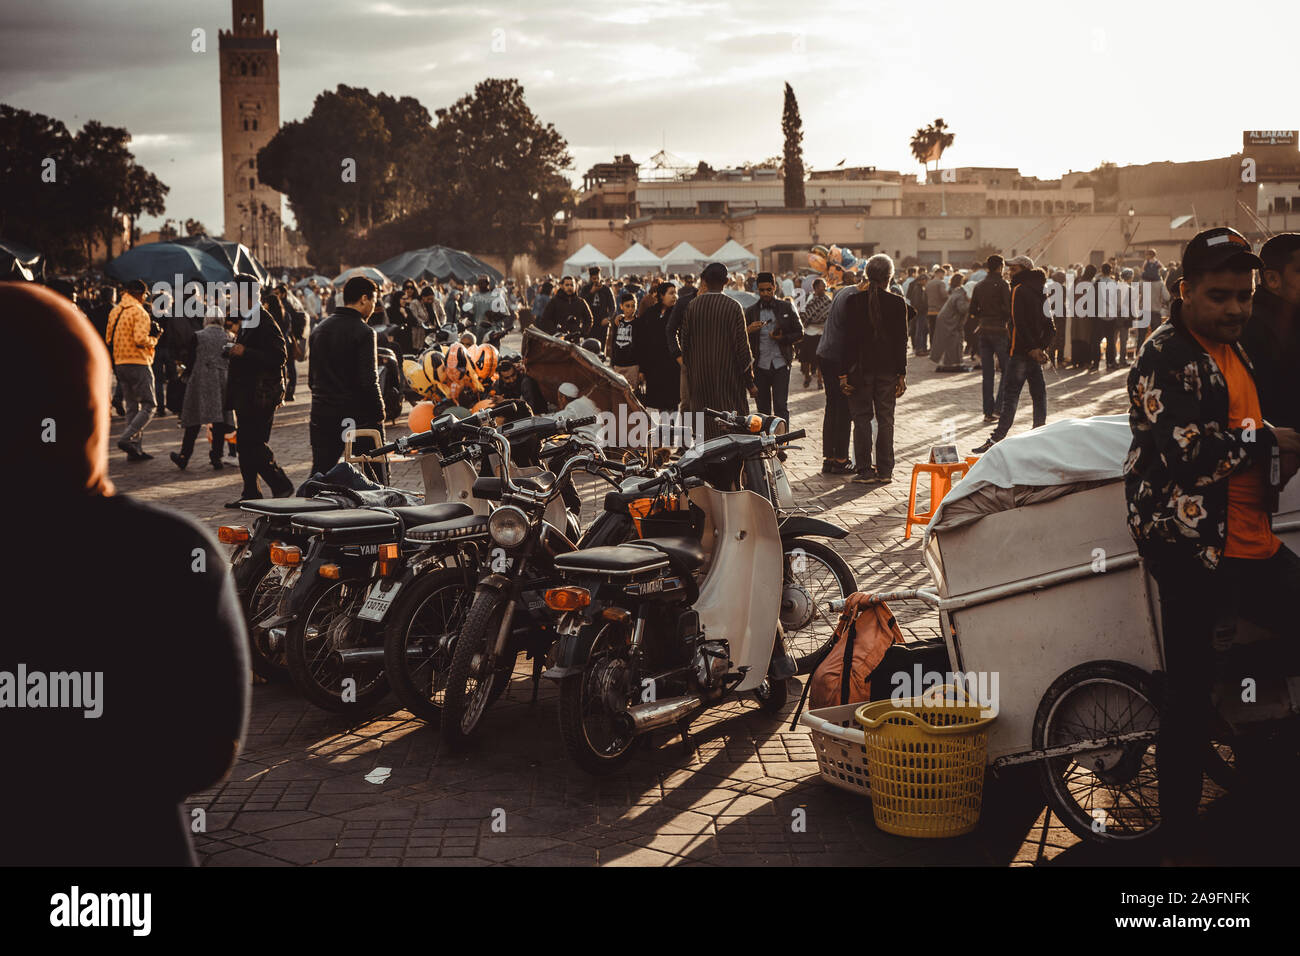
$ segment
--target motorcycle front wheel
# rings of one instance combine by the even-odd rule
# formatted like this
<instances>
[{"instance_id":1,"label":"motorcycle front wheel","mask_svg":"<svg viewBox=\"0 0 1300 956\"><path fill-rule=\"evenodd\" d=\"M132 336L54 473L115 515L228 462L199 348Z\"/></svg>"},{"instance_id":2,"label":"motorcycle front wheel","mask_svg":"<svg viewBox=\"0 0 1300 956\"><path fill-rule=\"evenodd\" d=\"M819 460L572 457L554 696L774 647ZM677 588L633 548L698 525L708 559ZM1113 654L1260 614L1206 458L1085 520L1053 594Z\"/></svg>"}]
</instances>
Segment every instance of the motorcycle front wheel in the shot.
<instances>
[{"instance_id":1,"label":"motorcycle front wheel","mask_svg":"<svg viewBox=\"0 0 1300 956\"><path fill-rule=\"evenodd\" d=\"M635 700L626 654L628 634L626 624L610 624L586 626L599 628L582 673L563 678L560 683L559 720L562 739L567 753L580 768L593 775L605 775L625 765L632 756L640 740L620 714Z\"/></svg>"},{"instance_id":2,"label":"motorcycle front wheel","mask_svg":"<svg viewBox=\"0 0 1300 956\"><path fill-rule=\"evenodd\" d=\"M410 583L389 612L390 617L385 634L385 671L395 696L415 716L431 723L440 719L456 640L464 622L472 593L465 590L464 572L457 568L443 568L420 576Z\"/></svg>"},{"instance_id":3,"label":"motorcycle front wheel","mask_svg":"<svg viewBox=\"0 0 1300 956\"><path fill-rule=\"evenodd\" d=\"M458 751L464 749L479 728L485 711L504 691L510 679L516 654L508 649L501 660L492 665L490 655L497 638L509 600L508 596L489 588L483 588L476 594L456 641L447 678L441 717L441 737L450 748Z\"/></svg>"}]
</instances>

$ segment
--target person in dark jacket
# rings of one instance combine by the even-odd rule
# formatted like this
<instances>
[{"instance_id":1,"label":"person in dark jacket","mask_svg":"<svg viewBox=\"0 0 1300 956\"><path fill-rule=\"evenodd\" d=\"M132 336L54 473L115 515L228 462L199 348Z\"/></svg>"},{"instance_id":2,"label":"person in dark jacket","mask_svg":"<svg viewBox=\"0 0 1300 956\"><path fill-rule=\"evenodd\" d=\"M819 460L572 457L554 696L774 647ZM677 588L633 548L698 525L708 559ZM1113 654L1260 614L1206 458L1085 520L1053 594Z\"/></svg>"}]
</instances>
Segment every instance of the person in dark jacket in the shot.
<instances>
[{"instance_id":1,"label":"person in dark jacket","mask_svg":"<svg viewBox=\"0 0 1300 956\"><path fill-rule=\"evenodd\" d=\"M797 312L790 302L776 298L776 280L772 272L760 272L757 278L758 300L745 310L746 328L754 361L754 377L757 390L756 404L760 414L775 414L789 423L788 392L795 345L803 337L803 327Z\"/></svg>"},{"instance_id":2,"label":"person in dark jacket","mask_svg":"<svg viewBox=\"0 0 1300 956\"><path fill-rule=\"evenodd\" d=\"M1254 269L1264 266L1242 234L1222 226L1201 233L1189 242L1183 261L1184 273L1168 319L1144 342L1127 380L1133 441L1124 468L1129 528L1147 569L1158 585L1163 635L1163 686L1155 751L1161 831L1175 854L1191 842L1209 746L1214 657L1213 630L1226 609L1269 629L1295 637L1294 596L1300 592L1300 558L1273 533L1271 519L1279 493L1300 466L1300 434L1291 428L1270 425L1262 411L1251 362L1239 341L1251 318Z\"/></svg>"},{"instance_id":3,"label":"person in dark jacket","mask_svg":"<svg viewBox=\"0 0 1300 956\"><path fill-rule=\"evenodd\" d=\"M338 463L345 446L345 432L350 429L376 429L383 433L384 408L379 383L376 332L367 322L375 310L378 288L370 278L355 276L344 287L344 304L316 326L310 340L309 383L312 393L312 406L309 424L313 474L324 473ZM359 452L375 447L369 438L357 438L353 449Z\"/></svg>"},{"instance_id":4,"label":"person in dark jacket","mask_svg":"<svg viewBox=\"0 0 1300 956\"><path fill-rule=\"evenodd\" d=\"M593 324L593 319L590 307L575 291L575 279L571 276L565 276L561 281L560 287L548 302L536 324L539 330L551 335L578 340L590 337Z\"/></svg>"},{"instance_id":5,"label":"person in dark jacket","mask_svg":"<svg viewBox=\"0 0 1300 956\"><path fill-rule=\"evenodd\" d=\"M526 370L521 356L512 351L501 351L498 363L498 377L493 389L494 394L504 400L518 399L524 401L529 407L531 415L539 415L546 414L548 407L537 381L526 374Z\"/></svg>"},{"instance_id":6,"label":"person in dark jacket","mask_svg":"<svg viewBox=\"0 0 1300 956\"><path fill-rule=\"evenodd\" d=\"M670 282L664 282L655 287L657 302L651 306L637 319L640 371L645 387L645 405L662 411L676 411L680 400L681 369L672 353L667 328L678 304L678 289Z\"/></svg>"},{"instance_id":7,"label":"person in dark jacket","mask_svg":"<svg viewBox=\"0 0 1300 956\"><path fill-rule=\"evenodd\" d=\"M1260 284L1255 290L1251 317L1239 341L1253 364L1264 417L1272 424L1300 429L1300 342L1300 234L1287 233L1275 236L1265 242L1259 254L1264 266L1260 273Z\"/></svg>"},{"instance_id":8,"label":"person in dark jacket","mask_svg":"<svg viewBox=\"0 0 1300 956\"><path fill-rule=\"evenodd\" d=\"M1011 290L1003 277L1004 259L995 253L986 260L987 275L972 290L968 321L975 327L978 339L982 376L982 404L985 424L995 422L1002 403L1009 360L1009 325L1011 317ZM994 362L996 356L1002 374L994 391L995 368Z\"/></svg>"},{"instance_id":9,"label":"person in dark jacket","mask_svg":"<svg viewBox=\"0 0 1300 956\"><path fill-rule=\"evenodd\" d=\"M669 314L665 329L666 339L669 352L679 368L679 380L678 391L679 401L683 407L688 401L689 394L686 374L680 344L679 335L680 329L691 301L697 296L699 291L693 274L687 274L683 279L683 285L677 292L676 303Z\"/></svg>"},{"instance_id":10,"label":"person in dark jacket","mask_svg":"<svg viewBox=\"0 0 1300 956\"><path fill-rule=\"evenodd\" d=\"M607 331L618 309L613 292L602 280L600 266L592 266L589 270L589 281L582 286L579 294L588 305L592 315L593 323L589 335L604 340Z\"/></svg>"},{"instance_id":11,"label":"person in dark jacket","mask_svg":"<svg viewBox=\"0 0 1300 956\"><path fill-rule=\"evenodd\" d=\"M1055 336L1055 329L1045 307L1046 272L1037 268L1028 256L1017 256L1008 263L1011 279L1011 339L1009 349L1009 362L1004 373L1003 404L996 428L987 441L971 453L977 455L983 454L1008 434L1014 422L1020 396L1026 381L1029 385L1033 409L1033 429L1046 424L1047 398L1042 366L1048 362L1047 352Z\"/></svg>"},{"instance_id":12,"label":"person in dark jacket","mask_svg":"<svg viewBox=\"0 0 1300 956\"><path fill-rule=\"evenodd\" d=\"M276 461L269 442L275 411L284 398L284 371L287 360L286 340L280 325L271 311L277 304L273 296L266 296L263 304L261 285L254 276L243 274L235 278L240 287L240 305L246 309L237 339L230 352L226 404L236 412L238 458L243 484L240 500L262 498L258 478L266 481L274 497L286 497L292 494L294 485ZM259 303L253 310L246 310L249 302Z\"/></svg>"},{"instance_id":13,"label":"person in dark jacket","mask_svg":"<svg viewBox=\"0 0 1300 956\"><path fill-rule=\"evenodd\" d=\"M917 313L911 330L913 349L916 356L928 356L928 300L924 270L920 270L917 276L907 287L906 298Z\"/></svg>"},{"instance_id":14,"label":"person in dark jacket","mask_svg":"<svg viewBox=\"0 0 1300 956\"><path fill-rule=\"evenodd\" d=\"M619 299L619 312L608 328L604 344L606 357L612 369L626 379L633 390L637 389L643 380L640 368L641 362L640 353L643 345L640 334L640 320L637 315L637 305L635 296L624 292Z\"/></svg>"},{"instance_id":15,"label":"person in dark jacket","mask_svg":"<svg viewBox=\"0 0 1300 956\"><path fill-rule=\"evenodd\" d=\"M896 402L906 391L909 302L888 290L893 274L893 261L885 254L875 254L868 259L865 268L866 290L858 292L846 292L844 336L837 348L842 357L837 366L837 380L848 401L853 427L853 442L856 465L855 484L890 484L895 462L893 440ZM877 421L874 468L872 464L872 417ZM923 323L926 317L922 313L916 318Z\"/></svg>"},{"instance_id":16,"label":"person in dark jacket","mask_svg":"<svg viewBox=\"0 0 1300 956\"><path fill-rule=\"evenodd\" d=\"M305 313L293 306L288 296L288 286L281 284L275 288L274 293L279 304L283 322L282 327L286 336L287 357L286 368L286 402L294 402L297 380L296 357L299 343L306 337L307 317Z\"/></svg>"},{"instance_id":17,"label":"person in dark jacket","mask_svg":"<svg viewBox=\"0 0 1300 956\"><path fill-rule=\"evenodd\" d=\"M10 770L0 791L0 866L194 866L188 796L217 785L232 769L246 726L250 692L247 637L224 549L198 521L173 510L117 494L108 476L110 359L87 319L53 291L32 283L0 282L0 323L9 346L24 356L58 356L40 375L6 375L0 390L15 436L9 450L24 467L0 471L0 490L8 502L32 501L34 474L41 494L57 507L13 507L6 526L23 544L24 558L6 563L6 584L13 596L58 613L43 613L39 626L9 626L0 635L0 709ZM71 595L66 575L50 573L65 558L71 541L89 570ZM57 441L50 441L49 421L57 422ZM22 694L29 706L15 707L15 694Z\"/></svg>"}]
</instances>

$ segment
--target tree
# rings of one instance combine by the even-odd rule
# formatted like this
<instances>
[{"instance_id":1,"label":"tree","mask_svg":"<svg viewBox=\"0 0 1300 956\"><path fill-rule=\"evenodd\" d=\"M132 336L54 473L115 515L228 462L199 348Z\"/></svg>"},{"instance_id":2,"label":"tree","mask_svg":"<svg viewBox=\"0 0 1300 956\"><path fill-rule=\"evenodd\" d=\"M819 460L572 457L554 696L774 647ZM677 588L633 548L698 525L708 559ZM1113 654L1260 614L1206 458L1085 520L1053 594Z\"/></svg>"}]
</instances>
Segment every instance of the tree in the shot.
<instances>
[{"instance_id":1,"label":"tree","mask_svg":"<svg viewBox=\"0 0 1300 956\"><path fill-rule=\"evenodd\" d=\"M164 242L173 240L179 237L179 233L172 219L167 219L158 229L159 240Z\"/></svg>"},{"instance_id":2,"label":"tree","mask_svg":"<svg viewBox=\"0 0 1300 956\"><path fill-rule=\"evenodd\" d=\"M188 218L184 222L184 227L187 236L205 235L209 232L206 226L196 219Z\"/></svg>"},{"instance_id":3,"label":"tree","mask_svg":"<svg viewBox=\"0 0 1300 956\"><path fill-rule=\"evenodd\" d=\"M565 141L552 124L542 124L525 103L523 86L515 79L487 79L476 84L473 94L463 97L450 107L437 110L433 154L436 158L437 178L431 210L440 216L444 228L454 229L462 244L510 258L528 250L535 225L546 218L542 196L552 194L554 177L573 163Z\"/></svg>"},{"instance_id":4,"label":"tree","mask_svg":"<svg viewBox=\"0 0 1300 956\"><path fill-rule=\"evenodd\" d=\"M696 171L691 176L692 180L710 180L716 177L716 170L708 164L701 160L698 164Z\"/></svg>"},{"instance_id":5,"label":"tree","mask_svg":"<svg viewBox=\"0 0 1300 956\"><path fill-rule=\"evenodd\" d=\"M955 135L949 131L947 126L942 118L938 118L931 124L916 131L910 142L911 154L927 168L927 181L929 177L928 163L934 161L936 170L942 153L954 142Z\"/></svg>"},{"instance_id":6,"label":"tree","mask_svg":"<svg viewBox=\"0 0 1300 956\"><path fill-rule=\"evenodd\" d=\"M804 208L806 204L804 185L804 167L802 153L802 123L796 98L791 85L787 82L785 87L782 129L784 136L784 161L783 168L784 190L784 204L786 208Z\"/></svg>"}]
</instances>

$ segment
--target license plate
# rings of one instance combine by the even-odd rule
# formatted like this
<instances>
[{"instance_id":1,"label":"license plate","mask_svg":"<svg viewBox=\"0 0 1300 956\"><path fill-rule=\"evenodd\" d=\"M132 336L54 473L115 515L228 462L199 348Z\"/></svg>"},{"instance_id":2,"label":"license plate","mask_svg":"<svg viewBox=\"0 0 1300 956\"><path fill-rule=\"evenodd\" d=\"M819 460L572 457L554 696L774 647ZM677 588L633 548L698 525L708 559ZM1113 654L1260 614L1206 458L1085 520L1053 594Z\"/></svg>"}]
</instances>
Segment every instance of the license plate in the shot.
<instances>
[{"instance_id":1,"label":"license plate","mask_svg":"<svg viewBox=\"0 0 1300 956\"><path fill-rule=\"evenodd\" d=\"M400 582L389 582L380 580L373 585L361 609L358 613L358 618L377 623L381 621L391 606L401 586Z\"/></svg>"}]
</instances>

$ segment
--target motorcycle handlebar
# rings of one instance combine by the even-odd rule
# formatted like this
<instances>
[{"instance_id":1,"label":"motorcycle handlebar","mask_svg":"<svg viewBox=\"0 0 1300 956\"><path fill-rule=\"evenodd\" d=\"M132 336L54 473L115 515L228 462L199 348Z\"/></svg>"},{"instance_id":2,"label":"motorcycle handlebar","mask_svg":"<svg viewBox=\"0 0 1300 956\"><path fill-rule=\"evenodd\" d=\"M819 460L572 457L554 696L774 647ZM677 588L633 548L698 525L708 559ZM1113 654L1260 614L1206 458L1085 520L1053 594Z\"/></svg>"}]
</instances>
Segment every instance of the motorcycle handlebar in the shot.
<instances>
[{"instance_id":1,"label":"motorcycle handlebar","mask_svg":"<svg viewBox=\"0 0 1300 956\"><path fill-rule=\"evenodd\" d=\"M784 434L775 438L776 443L781 444L801 439L806 436L806 430L802 429Z\"/></svg>"},{"instance_id":2,"label":"motorcycle handlebar","mask_svg":"<svg viewBox=\"0 0 1300 956\"><path fill-rule=\"evenodd\" d=\"M597 416L582 416L584 417L564 420L562 423L563 428L569 431L595 423L599 420Z\"/></svg>"}]
</instances>

